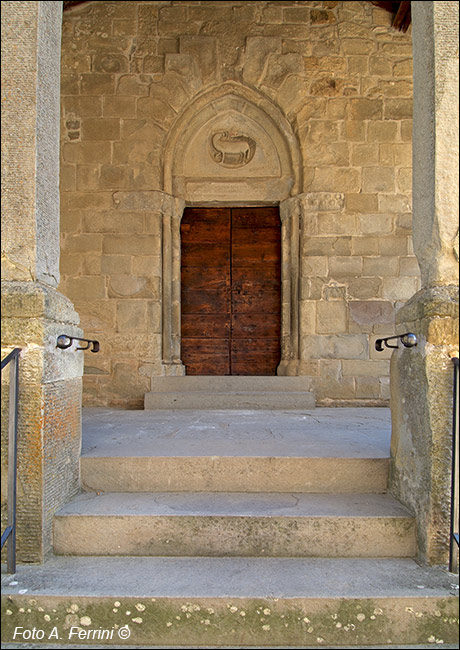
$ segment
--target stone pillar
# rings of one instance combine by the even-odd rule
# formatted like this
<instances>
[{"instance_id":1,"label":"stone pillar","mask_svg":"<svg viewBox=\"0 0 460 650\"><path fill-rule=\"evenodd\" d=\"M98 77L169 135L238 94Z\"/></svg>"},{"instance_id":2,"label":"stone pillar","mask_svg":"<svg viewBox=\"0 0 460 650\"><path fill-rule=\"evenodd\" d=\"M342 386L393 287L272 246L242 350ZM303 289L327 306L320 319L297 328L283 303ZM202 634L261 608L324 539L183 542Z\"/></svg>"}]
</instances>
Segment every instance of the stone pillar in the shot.
<instances>
[{"instance_id":1,"label":"stone pillar","mask_svg":"<svg viewBox=\"0 0 460 650\"><path fill-rule=\"evenodd\" d=\"M62 2L22 2L2 1L2 358L14 347L22 347L20 365L18 453L18 560L40 562L51 548L52 517L55 511L79 489L79 461L81 441L81 380L83 365L83 352L56 349L56 341L58 334L81 335L78 316L69 300L55 290L59 281L59 158L60 68ZM7 404L2 403L2 422ZM8 400L7 391L2 391L3 399Z\"/></svg>"},{"instance_id":2,"label":"stone pillar","mask_svg":"<svg viewBox=\"0 0 460 650\"><path fill-rule=\"evenodd\" d=\"M432 564L446 564L449 545L450 489L450 459L452 416L452 364L450 357L458 352L458 2L412 2L414 67L413 186L414 205L413 226L414 246L422 275L422 288L397 314L398 331L414 330L419 340L417 348L394 351L391 364L391 381L392 433L390 490L413 510L417 517L420 560Z\"/></svg>"}]
</instances>

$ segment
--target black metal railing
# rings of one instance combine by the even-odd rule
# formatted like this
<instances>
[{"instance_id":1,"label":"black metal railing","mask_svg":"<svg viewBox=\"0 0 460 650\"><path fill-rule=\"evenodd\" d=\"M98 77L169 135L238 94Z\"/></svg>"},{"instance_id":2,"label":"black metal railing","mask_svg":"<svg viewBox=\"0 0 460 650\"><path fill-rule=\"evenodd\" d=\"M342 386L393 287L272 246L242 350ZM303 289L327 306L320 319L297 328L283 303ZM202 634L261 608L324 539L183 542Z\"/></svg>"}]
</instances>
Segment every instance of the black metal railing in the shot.
<instances>
[{"instance_id":1,"label":"black metal railing","mask_svg":"<svg viewBox=\"0 0 460 650\"><path fill-rule=\"evenodd\" d=\"M456 573L458 569L459 535L459 489L458 485L459 477L459 443L458 439L459 419L459 398L458 389L459 367L459 358L455 356L452 360L454 365L453 390L453 415L452 438L452 468L451 479L450 542L449 565L449 571Z\"/></svg>"},{"instance_id":2,"label":"black metal railing","mask_svg":"<svg viewBox=\"0 0 460 650\"><path fill-rule=\"evenodd\" d=\"M418 341L416 335L410 332L406 332L408 333L377 339L375 342L375 349L378 351L383 351L384 347L393 349L397 349L399 341L407 348L415 347ZM398 342L394 345L388 342L394 340L398 340Z\"/></svg>"},{"instance_id":3,"label":"black metal railing","mask_svg":"<svg viewBox=\"0 0 460 650\"><path fill-rule=\"evenodd\" d=\"M18 411L19 367L20 348L14 348L1 362L1 371L10 363L9 394L8 433L8 470L7 493L7 526L1 537L1 549L8 541L7 552L7 573L16 573L16 509L17 487L17 445Z\"/></svg>"}]
</instances>

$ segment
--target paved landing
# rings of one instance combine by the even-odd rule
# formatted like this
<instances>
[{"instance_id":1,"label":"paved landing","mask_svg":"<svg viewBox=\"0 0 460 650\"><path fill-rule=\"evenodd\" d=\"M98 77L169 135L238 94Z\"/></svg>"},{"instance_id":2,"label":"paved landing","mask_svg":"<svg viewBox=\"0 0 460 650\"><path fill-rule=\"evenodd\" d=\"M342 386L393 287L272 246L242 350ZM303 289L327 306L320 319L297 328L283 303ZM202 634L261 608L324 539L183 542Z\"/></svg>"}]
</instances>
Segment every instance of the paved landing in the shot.
<instances>
[{"instance_id":1,"label":"paved landing","mask_svg":"<svg viewBox=\"0 0 460 650\"><path fill-rule=\"evenodd\" d=\"M83 456L89 457L120 456L213 456L248 456L360 458L387 458L389 454L391 433L390 409L384 408L317 408L313 410L284 411L246 410L197 411L193 410L129 411L101 408L83 408Z\"/></svg>"}]
</instances>

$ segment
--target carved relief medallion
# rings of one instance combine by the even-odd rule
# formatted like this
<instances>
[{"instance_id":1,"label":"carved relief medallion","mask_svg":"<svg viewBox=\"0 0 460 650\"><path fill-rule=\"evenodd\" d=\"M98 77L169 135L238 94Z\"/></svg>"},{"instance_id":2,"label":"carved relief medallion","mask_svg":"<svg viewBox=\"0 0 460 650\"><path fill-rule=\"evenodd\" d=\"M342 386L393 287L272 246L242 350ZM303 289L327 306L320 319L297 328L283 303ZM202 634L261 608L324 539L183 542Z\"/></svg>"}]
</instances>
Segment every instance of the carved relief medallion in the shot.
<instances>
[{"instance_id":1,"label":"carved relief medallion","mask_svg":"<svg viewBox=\"0 0 460 650\"><path fill-rule=\"evenodd\" d=\"M256 142L250 137L237 132L224 131L220 130L211 134L209 142L211 157L217 163L228 168L238 168L246 165L253 159L256 148Z\"/></svg>"}]
</instances>

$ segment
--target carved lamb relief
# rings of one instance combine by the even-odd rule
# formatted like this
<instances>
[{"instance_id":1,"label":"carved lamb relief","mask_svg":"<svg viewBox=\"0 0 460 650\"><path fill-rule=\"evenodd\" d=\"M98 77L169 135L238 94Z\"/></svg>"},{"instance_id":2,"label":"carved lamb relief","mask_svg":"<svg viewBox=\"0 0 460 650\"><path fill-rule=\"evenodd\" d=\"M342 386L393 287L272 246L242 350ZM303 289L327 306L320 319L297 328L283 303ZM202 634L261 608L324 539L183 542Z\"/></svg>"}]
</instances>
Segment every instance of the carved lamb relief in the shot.
<instances>
[{"instance_id":1,"label":"carved lamb relief","mask_svg":"<svg viewBox=\"0 0 460 650\"><path fill-rule=\"evenodd\" d=\"M209 142L211 155L212 159L217 163L225 167L232 168L236 168L245 166L253 159L256 148L256 141L250 137L237 132L220 131L211 134Z\"/></svg>"}]
</instances>

